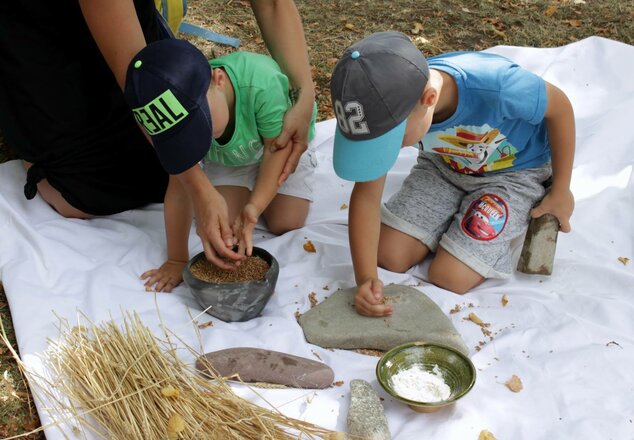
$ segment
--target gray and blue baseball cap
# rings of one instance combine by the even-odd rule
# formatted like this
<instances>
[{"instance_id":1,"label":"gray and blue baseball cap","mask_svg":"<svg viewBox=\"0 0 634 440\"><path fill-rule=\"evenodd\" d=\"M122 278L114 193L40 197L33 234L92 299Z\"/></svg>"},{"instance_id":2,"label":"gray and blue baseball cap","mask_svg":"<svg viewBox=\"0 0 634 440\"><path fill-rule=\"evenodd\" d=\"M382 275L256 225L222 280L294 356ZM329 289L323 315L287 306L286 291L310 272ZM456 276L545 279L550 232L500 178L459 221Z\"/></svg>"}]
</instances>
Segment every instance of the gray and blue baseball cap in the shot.
<instances>
[{"instance_id":1,"label":"gray and blue baseball cap","mask_svg":"<svg viewBox=\"0 0 634 440\"><path fill-rule=\"evenodd\" d=\"M200 161L209 150L212 140L212 127L210 111L206 97L211 78L211 68L203 53L188 41L176 39L164 39L149 44L135 55L128 66L124 93L127 101L136 119L145 129L151 138L159 160L166 171L171 174L178 174L190 168Z\"/></svg>"},{"instance_id":2,"label":"gray and blue baseball cap","mask_svg":"<svg viewBox=\"0 0 634 440\"><path fill-rule=\"evenodd\" d=\"M346 180L363 182L377 179L387 173L397 159L403 140L407 118L421 96L429 78L429 71L426 59L406 35L399 32L381 32L370 35L349 47L336 65L331 78L331 97L337 120L337 125L334 142L333 163L336 174Z\"/></svg>"}]
</instances>

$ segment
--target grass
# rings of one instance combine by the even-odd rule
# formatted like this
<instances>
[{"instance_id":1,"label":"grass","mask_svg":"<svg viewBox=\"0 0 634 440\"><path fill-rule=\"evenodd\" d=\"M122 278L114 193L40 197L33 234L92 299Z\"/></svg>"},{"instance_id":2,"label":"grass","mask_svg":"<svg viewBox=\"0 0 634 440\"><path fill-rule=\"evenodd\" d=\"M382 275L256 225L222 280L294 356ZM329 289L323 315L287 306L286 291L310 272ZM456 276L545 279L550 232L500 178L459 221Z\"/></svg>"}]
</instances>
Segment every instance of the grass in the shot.
<instances>
[{"instance_id":1,"label":"grass","mask_svg":"<svg viewBox=\"0 0 634 440\"><path fill-rule=\"evenodd\" d=\"M9 349L0 339L0 438L6 438L36 429L39 425L39 419L32 400L26 383ZM12 347L17 347L9 309L3 287L0 283L0 331L4 330L8 340ZM23 437L30 440L44 439L44 435L40 433Z\"/></svg>"},{"instance_id":2,"label":"grass","mask_svg":"<svg viewBox=\"0 0 634 440\"><path fill-rule=\"evenodd\" d=\"M617 0L481 0L395 0L391 1L333 0L325 1L295 0L303 20L316 89L320 121L334 117L330 103L329 87L330 73L339 56L349 44L375 31L396 30L408 34L426 55L459 50L479 50L498 45L545 47L560 46L592 36L600 36L634 45L634 2ZM261 38L248 2L244 0L190 0L186 21L241 39L241 50L266 53L266 48ZM27 432L40 424L29 397L28 390L7 348L0 343L0 438ZM12 345L16 347L11 322L11 316L4 292L0 284L0 316ZM188 38L210 57L227 53L233 49L194 38ZM0 163L16 157L0 135ZM39 440L45 436L38 434L26 438Z\"/></svg>"}]
</instances>

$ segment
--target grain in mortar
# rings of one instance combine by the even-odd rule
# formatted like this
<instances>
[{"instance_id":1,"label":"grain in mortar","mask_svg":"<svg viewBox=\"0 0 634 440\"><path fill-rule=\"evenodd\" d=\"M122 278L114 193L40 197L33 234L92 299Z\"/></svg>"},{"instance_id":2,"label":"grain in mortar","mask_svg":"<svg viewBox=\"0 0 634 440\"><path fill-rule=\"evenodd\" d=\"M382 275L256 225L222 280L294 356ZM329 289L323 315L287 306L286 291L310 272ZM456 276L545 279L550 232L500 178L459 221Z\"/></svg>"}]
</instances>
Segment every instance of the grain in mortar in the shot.
<instances>
[{"instance_id":1,"label":"grain in mortar","mask_svg":"<svg viewBox=\"0 0 634 440\"><path fill-rule=\"evenodd\" d=\"M231 283L247 281L260 281L265 279L265 276L270 267L268 263L263 259L257 256L248 256L236 270L228 270L217 267L207 260L203 258L192 264L190 271L197 278L206 282L213 283Z\"/></svg>"}]
</instances>

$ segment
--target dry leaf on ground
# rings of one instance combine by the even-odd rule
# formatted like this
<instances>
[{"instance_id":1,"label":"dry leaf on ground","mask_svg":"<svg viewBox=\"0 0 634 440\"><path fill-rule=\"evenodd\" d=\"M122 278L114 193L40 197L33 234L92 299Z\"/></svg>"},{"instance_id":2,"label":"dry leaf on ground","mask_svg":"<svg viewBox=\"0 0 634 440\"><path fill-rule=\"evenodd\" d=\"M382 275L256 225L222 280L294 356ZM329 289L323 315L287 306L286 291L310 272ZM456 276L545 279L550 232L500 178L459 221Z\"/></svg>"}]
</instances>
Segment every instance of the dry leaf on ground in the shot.
<instances>
[{"instance_id":1,"label":"dry leaf on ground","mask_svg":"<svg viewBox=\"0 0 634 440\"><path fill-rule=\"evenodd\" d=\"M505 384L511 391L516 393L521 391L523 389L523 385L521 380L517 375L513 375Z\"/></svg>"},{"instance_id":2,"label":"dry leaf on ground","mask_svg":"<svg viewBox=\"0 0 634 440\"><path fill-rule=\"evenodd\" d=\"M618 261L620 261L623 265L627 265L629 263L630 259L626 257L618 257Z\"/></svg>"},{"instance_id":3,"label":"dry leaf on ground","mask_svg":"<svg viewBox=\"0 0 634 440\"><path fill-rule=\"evenodd\" d=\"M482 327L486 327L490 326L490 323L486 323L479 318L475 313L471 312L472 313L469 313L468 317L463 319L469 320L478 325Z\"/></svg>"},{"instance_id":4,"label":"dry leaf on ground","mask_svg":"<svg viewBox=\"0 0 634 440\"><path fill-rule=\"evenodd\" d=\"M418 45L424 45L430 43L430 40L427 39L421 36L418 36L414 38L414 42Z\"/></svg>"},{"instance_id":5,"label":"dry leaf on ground","mask_svg":"<svg viewBox=\"0 0 634 440\"><path fill-rule=\"evenodd\" d=\"M419 34L420 31L424 29L423 25L419 22L415 22L414 26L411 30L411 33L416 35Z\"/></svg>"},{"instance_id":6,"label":"dry leaf on ground","mask_svg":"<svg viewBox=\"0 0 634 440\"><path fill-rule=\"evenodd\" d=\"M316 249L314 245L311 240L309 240L305 243L304 243L303 247L306 252L312 253L316 253Z\"/></svg>"},{"instance_id":7,"label":"dry leaf on ground","mask_svg":"<svg viewBox=\"0 0 634 440\"><path fill-rule=\"evenodd\" d=\"M550 17L554 15L557 11L558 8L555 6L551 6L547 8L544 13L545 16Z\"/></svg>"},{"instance_id":8,"label":"dry leaf on ground","mask_svg":"<svg viewBox=\"0 0 634 440\"><path fill-rule=\"evenodd\" d=\"M481 431L479 435L478 440L496 440L495 436L490 432L487 430L485 429Z\"/></svg>"},{"instance_id":9,"label":"dry leaf on ground","mask_svg":"<svg viewBox=\"0 0 634 440\"><path fill-rule=\"evenodd\" d=\"M503 306L506 306L508 303L508 298L506 294L505 293L502 297L501 302Z\"/></svg>"}]
</instances>

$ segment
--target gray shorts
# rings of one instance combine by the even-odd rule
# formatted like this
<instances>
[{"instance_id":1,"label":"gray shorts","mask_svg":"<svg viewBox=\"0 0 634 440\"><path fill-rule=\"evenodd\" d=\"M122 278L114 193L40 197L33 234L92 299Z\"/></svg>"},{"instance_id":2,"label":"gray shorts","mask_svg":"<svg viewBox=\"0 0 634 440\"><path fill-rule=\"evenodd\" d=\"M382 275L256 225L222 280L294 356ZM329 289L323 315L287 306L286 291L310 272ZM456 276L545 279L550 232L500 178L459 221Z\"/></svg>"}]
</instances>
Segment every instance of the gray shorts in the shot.
<instances>
[{"instance_id":1,"label":"gray shorts","mask_svg":"<svg viewBox=\"0 0 634 440\"><path fill-rule=\"evenodd\" d=\"M259 172L260 163L256 164L241 166L227 166L214 162L210 161L205 157L202 162L202 167L205 173L215 187L222 186L233 186L244 187L252 192ZM310 148L301 155L296 169L278 189L277 193L296 197L308 200L312 202L313 200L314 176L315 170L318 164L315 153Z\"/></svg>"},{"instance_id":2,"label":"gray shorts","mask_svg":"<svg viewBox=\"0 0 634 440\"><path fill-rule=\"evenodd\" d=\"M544 182L552 173L550 164L535 168L488 174L483 176L467 175L456 172L449 168L439 155L422 152L398 192L391 197L382 209L382 223L419 240L434 253L439 245L455 257L485 278L508 278L512 272L511 255L511 242L526 231L530 217L530 209L545 196Z\"/></svg>"}]
</instances>

